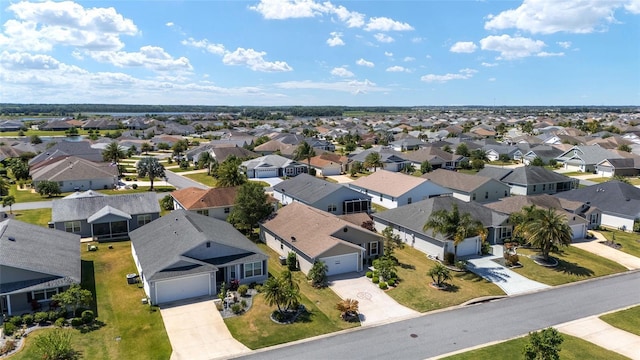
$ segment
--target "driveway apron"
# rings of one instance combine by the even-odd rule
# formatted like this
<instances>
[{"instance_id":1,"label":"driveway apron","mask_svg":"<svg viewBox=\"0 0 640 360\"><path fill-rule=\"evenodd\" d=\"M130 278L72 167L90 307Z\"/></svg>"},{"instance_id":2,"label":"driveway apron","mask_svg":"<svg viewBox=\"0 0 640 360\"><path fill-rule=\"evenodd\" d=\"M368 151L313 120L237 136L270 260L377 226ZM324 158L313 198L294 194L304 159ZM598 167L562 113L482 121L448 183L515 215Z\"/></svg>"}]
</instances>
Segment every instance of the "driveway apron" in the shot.
<instances>
[{"instance_id":1,"label":"driveway apron","mask_svg":"<svg viewBox=\"0 0 640 360\"><path fill-rule=\"evenodd\" d=\"M614 327L596 317L590 317L555 326L559 331L582 339L593 343L604 348L618 353L635 360L640 360L640 336L630 333Z\"/></svg>"},{"instance_id":2,"label":"driveway apron","mask_svg":"<svg viewBox=\"0 0 640 360\"><path fill-rule=\"evenodd\" d=\"M507 295L514 295L536 291L543 289L549 288L550 286L529 279L492 260L500 257L495 256L487 256L468 259L467 269L500 287Z\"/></svg>"},{"instance_id":3,"label":"driveway apron","mask_svg":"<svg viewBox=\"0 0 640 360\"><path fill-rule=\"evenodd\" d=\"M169 339L173 349L171 360L204 360L220 358L227 358L249 352L248 348L233 338L211 298L197 300L171 303L159 306Z\"/></svg>"},{"instance_id":4,"label":"driveway apron","mask_svg":"<svg viewBox=\"0 0 640 360\"><path fill-rule=\"evenodd\" d=\"M348 298L358 300L361 324L363 326L367 326L404 319L419 315L417 311L408 308L399 304L382 290L368 278L359 273L350 273L330 277L329 282L329 287L339 296L343 299Z\"/></svg>"},{"instance_id":5,"label":"driveway apron","mask_svg":"<svg viewBox=\"0 0 640 360\"><path fill-rule=\"evenodd\" d=\"M601 233L594 231L591 232L595 235L595 239L590 240L584 239L573 243L570 245L589 252L590 252L618 263L630 270L640 269L640 258L634 256L600 243L600 241L607 241L605 237Z\"/></svg>"}]
</instances>

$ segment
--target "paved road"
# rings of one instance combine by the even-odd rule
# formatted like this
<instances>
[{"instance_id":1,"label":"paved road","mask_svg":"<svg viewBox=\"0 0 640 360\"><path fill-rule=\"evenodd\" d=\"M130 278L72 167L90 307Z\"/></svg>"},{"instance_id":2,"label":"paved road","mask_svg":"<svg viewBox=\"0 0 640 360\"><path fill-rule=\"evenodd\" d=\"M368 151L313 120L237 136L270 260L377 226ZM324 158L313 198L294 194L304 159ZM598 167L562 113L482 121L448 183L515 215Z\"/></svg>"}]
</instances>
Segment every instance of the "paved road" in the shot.
<instances>
[{"instance_id":1,"label":"paved road","mask_svg":"<svg viewBox=\"0 0 640 360\"><path fill-rule=\"evenodd\" d=\"M204 189L209 189L207 186L192 180L186 177L182 176L176 174L168 170L164 172L167 177L169 183L178 189L189 187L196 187Z\"/></svg>"},{"instance_id":2,"label":"paved road","mask_svg":"<svg viewBox=\"0 0 640 360\"><path fill-rule=\"evenodd\" d=\"M536 330L640 303L640 271L636 271L555 288L534 293L430 314L412 319L375 327L360 328L290 345L257 352L240 358L245 359L359 359L384 358L393 359L424 359L495 341L509 339Z\"/></svg>"}]
</instances>

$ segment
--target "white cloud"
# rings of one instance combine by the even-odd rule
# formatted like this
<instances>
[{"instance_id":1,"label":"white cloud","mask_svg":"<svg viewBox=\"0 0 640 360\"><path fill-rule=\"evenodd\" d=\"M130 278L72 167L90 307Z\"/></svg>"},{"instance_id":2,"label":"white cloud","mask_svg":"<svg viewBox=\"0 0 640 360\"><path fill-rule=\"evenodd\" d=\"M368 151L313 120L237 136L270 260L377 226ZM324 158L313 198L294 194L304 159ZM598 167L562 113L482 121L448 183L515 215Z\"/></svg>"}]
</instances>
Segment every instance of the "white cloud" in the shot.
<instances>
[{"instance_id":1,"label":"white cloud","mask_svg":"<svg viewBox=\"0 0 640 360\"><path fill-rule=\"evenodd\" d=\"M476 46L474 42L456 42L452 47L451 45L450 51L456 53L473 53L477 48L477 44Z\"/></svg>"},{"instance_id":2,"label":"white cloud","mask_svg":"<svg viewBox=\"0 0 640 360\"><path fill-rule=\"evenodd\" d=\"M408 56L404 58L403 61L406 62L412 62L416 60L415 57Z\"/></svg>"},{"instance_id":3,"label":"white cloud","mask_svg":"<svg viewBox=\"0 0 640 360\"><path fill-rule=\"evenodd\" d=\"M438 82L443 83L447 82L451 80L463 80L470 79L478 71L473 69L466 68L461 70L457 73L449 73L442 75L432 74L428 74L421 77L422 81L431 83L432 82Z\"/></svg>"},{"instance_id":4,"label":"white cloud","mask_svg":"<svg viewBox=\"0 0 640 360\"><path fill-rule=\"evenodd\" d=\"M415 30L412 26L406 23L401 22L385 17L371 17L368 22L364 28L367 31L386 31L384 32L393 31L406 31Z\"/></svg>"},{"instance_id":5,"label":"white cloud","mask_svg":"<svg viewBox=\"0 0 640 360\"><path fill-rule=\"evenodd\" d=\"M411 42L416 43L420 43L424 40L423 39L422 37L415 37L411 39Z\"/></svg>"},{"instance_id":6,"label":"white cloud","mask_svg":"<svg viewBox=\"0 0 640 360\"><path fill-rule=\"evenodd\" d=\"M492 77L487 80L490 82L495 82L496 80L496 78L494 77Z\"/></svg>"},{"instance_id":7,"label":"white cloud","mask_svg":"<svg viewBox=\"0 0 640 360\"><path fill-rule=\"evenodd\" d=\"M331 32L330 34L332 37L326 40L326 43L331 47L339 46L343 46L346 44L345 43L342 39L343 34L339 32Z\"/></svg>"},{"instance_id":8,"label":"white cloud","mask_svg":"<svg viewBox=\"0 0 640 360\"><path fill-rule=\"evenodd\" d=\"M7 11L15 13L15 18L5 22L4 31L0 38L0 45L6 49L10 49L34 51L51 51L56 45L70 46L92 50L119 50L125 46L120 39L120 35L138 35L138 29L132 20L125 18L113 8L94 8L86 9L81 5L70 1L60 2L53 2L49 1L33 3L23 1L9 5Z\"/></svg>"},{"instance_id":9,"label":"white cloud","mask_svg":"<svg viewBox=\"0 0 640 360\"><path fill-rule=\"evenodd\" d=\"M226 52L222 60L225 65L244 65L254 71L267 72L286 72L294 70L285 62L281 61L269 62L263 59L267 52L261 52L250 49L238 48L233 52Z\"/></svg>"},{"instance_id":10,"label":"white cloud","mask_svg":"<svg viewBox=\"0 0 640 360\"><path fill-rule=\"evenodd\" d=\"M392 37L382 33L376 33L374 36L374 37L378 42L385 43L390 43L394 41L395 41Z\"/></svg>"},{"instance_id":11,"label":"white cloud","mask_svg":"<svg viewBox=\"0 0 640 360\"><path fill-rule=\"evenodd\" d=\"M309 89L346 92L354 94L361 94L371 92L387 91L388 89L379 87L374 83L368 80L360 81L355 80L334 82L315 82L307 80L308 81L296 81L284 82L275 84L277 87L285 89Z\"/></svg>"},{"instance_id":12,"label":"white cloud","mask_svg":"<svg viewBox=\"0 0 640 360\"><path fill-rule=\"evenodd\" d=\"M572 43L569 41L561 41L556 43L561 47L565 49L569 49L571 47Z\"/></svg>"},{"instance_id":13,"label":"white cloud","mask_svg":"<svg viewBox=\"0 0 640 360\"><path fill-rule=\"evenodd\" d=\"M370 67L371 68L375 66L376 65L372 62L366 60L362 58L360 58L360 59L356 61L356 64L360 66Z\"/></svg>"},{"instance_id":14,"label":"white cloud","mask_svg":"<svg viewBox=\"0 0 640 360\"><path fill-rule=\"evenodd\" d=\"M393 57L393 53L391 52L386 51L385 50L384 55L388 57Z\"/></svg>"},{"instance_id":15,"label":"white cloud","mask_svg":"<svg viewBox=\"0 0 640 360\"><path fill-rule=\"evenodd\" d=\"M168 27L173 27L175 24L172 22L167 22L165 25Z\"/></svg>"},{"instance_id":16,"label":"white cloud","mask_svg":"<svg viewBox=\"0 0 640 360\"><path fill-rule=\"evenodd\" d=\"M566 0L562 1L554 0L524 0L518 8L504 11L496 15L489 15L484 29L491 30L501 30L511 28L527 31L531 33L550 34L558 32L577 33L590 33L596 31L605 31L608 25L617 22L614 16L615 11L623 7L628 11L635 13L640 13L640 6L637 0Z\"/></svg>"},{"instance_id":17,"label":"white cloud","mask_svg":"<svg viewBox=\"0 0 640 360\"><path fill-rule=\"evenodd\" d=\"M211 43L206 39L200 40L196 40L190 37L190 38L181 41L182 45L194 47L203 49L210 53L217 55L221 55L225 54L225 48L223 44L215 44Z\"/></svg>"},{"instance_id":18,"label":"white cloud","mask_svg":"<svg viewBox=\"0 0 640 360\"><path fill-rule=\"evenodd\" d=\"M489 36L480 40L480 43L482 50L496 51L500 52L498 59L511 60L531 56L538 53L546 46L544 42L539 40L535 40L518 36L514 37L505 34L498 36Z\"/></svg>"},{"instance_id":19,"label":"white cloud","mask_svg":"<svg viewBox=\"0 0 640 360\"><path fill-rule=\"evenodd\" d=\"M337 67L331 70L331 75L339 77L353 77L354 75L355 74L344 67Z\"/></svg>"},{"instance_id":20,"label":"white cloud","mask_svg":"<svg viewBox=\"0 0 640 360\"><path fill-rule=\"evenodd\" d=\"M142 67L158 71L189 71L193 69L188 59L184 57L174 58L163 49L155 46L145 46L140 48L140 52L108 51L94 51L88 52L89 56L97 61L110 63L118 67Z\"/></svg>"},{"instance_id":21,"label":"white cloud","mask_svg":"<svg viewBox=\"0 0 640 360\"><path fill-rule=\"evenodd\" d=\"M494 67L499 65L498 63L494 63L482 62L481 65L485 67Z\"/></svg>"},{"instance_id":22,"label":"white cloud","mask_svg":"<svg viewBox=\"0 0 640 360\"><path fill-rule=\"evenodd\" d=\"M249 6L249 9L259 12L265 19L271 19L280 20L294 18L307 18L319 16L326 12L325 6L310 0L300 0L296 1L284 0L261 0L259 4L253 6Z\"/></svg>"},{"instance_id":23,"label":"white cloud","mask_svg":"<svg viewBox=\"0 0 640 360\"><path fill-rule=\"evenodd\" d=\"M335 14L343 22L350 28L358 28L362 27L365 23L365 15L354 11L349 11L343 6L333 6L329 8L329 12ZM325 5L329 6L330 2L324 2Z\"/></svg>"},{"instance_id":24,"label":"white cloud","mask_svg":"<svg viewBox=\"0 0 640 360\"><path fill-rule=\"evenodd\" d=\"M19 69L42 70L58 69L60 66L60 62L54 58L48 55L36 54L30 54L25 52L15 53L10 53L4 50L0 55L0 63L4 69L14 70Z\"/></svg>"},{"instance_id":25,"label":"white cloud","mask_svg":"<svg viewBox=\"0 0 640 360\"><path fill-rule=\"evenodd\" d=\"M400 66L390 66L392 67L388 67L385 71L390 72L410 72L410 70L404 67Z\"/></svg>"},{"instance_id":26,"label":"white cloud","mask_svg":"<svg viewBox=\"0 0 640 360\"><path fill-rule=\"evenodd\" d=\"M547 52L540 52L536 54L536 56L541 57L560 57L565 55L564 52L553 53Z\"/></svg>"}]
</instances>

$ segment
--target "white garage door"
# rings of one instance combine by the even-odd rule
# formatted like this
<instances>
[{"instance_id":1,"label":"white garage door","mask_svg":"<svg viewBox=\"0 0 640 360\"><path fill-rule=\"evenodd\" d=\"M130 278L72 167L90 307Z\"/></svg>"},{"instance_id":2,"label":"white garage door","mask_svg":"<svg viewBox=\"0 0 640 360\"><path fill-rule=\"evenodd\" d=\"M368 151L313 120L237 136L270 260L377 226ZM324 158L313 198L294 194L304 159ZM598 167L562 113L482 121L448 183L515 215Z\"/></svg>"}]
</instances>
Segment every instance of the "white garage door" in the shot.
<instances>
[{"instance_id":1,"label":"white garage door","mask_svg":"<svg viewBox=\"0 0 640 360\"><path fill-rule=\"evenodd\" d=\"M155 285L156 289L156 302L157 304L201 296L210 295L210 273L192 276L160 281L156 281Z\"/></svg>"},{"instance_id":2,"label":"white garage door","mask_svg":"<svg viewBox=\"0 0 640 360\"><path fill-rule=\"evenodd\" d=\"M323 258L319 259L326 264L328 268L327 275L334 275L351 272L354 272L358 270L358 254L356 253L348 254Z\"/></svg>"},{"instance_id":3,"label":"white garage door","mask_svg":"<svg viewBox=\"0 0 640 360\"><path fill-rule=\"evenodd\" d=\"M478 251L478 237L472 237L474 238L466 239L458 245L457 250L457 255L459 256L463 256L476 255Z\"/></svg>"},{"instance_id":4,"label":"white garage door","mask_svg":"<svg viewBox=\"0 0 640 360\"><path fill-rule=\"evenodd\" d=\"M573 232L572 240L573 239L583 239L585 236L586 226L582 225L584 224L579 224L577 225L572 225L571 228Z\"/></svg>"},{"instance_id":5,"label":"white garage door","mask_svg":"<svg viewBox=\"0 0 640 360\"><path fill-rule=\"evenodd\" d=\"M262 178L277 177L278 175L278 170L276 169L260 169L256 168L255 171L255 177L258 178Z\"/></svg>"}]
</instances>

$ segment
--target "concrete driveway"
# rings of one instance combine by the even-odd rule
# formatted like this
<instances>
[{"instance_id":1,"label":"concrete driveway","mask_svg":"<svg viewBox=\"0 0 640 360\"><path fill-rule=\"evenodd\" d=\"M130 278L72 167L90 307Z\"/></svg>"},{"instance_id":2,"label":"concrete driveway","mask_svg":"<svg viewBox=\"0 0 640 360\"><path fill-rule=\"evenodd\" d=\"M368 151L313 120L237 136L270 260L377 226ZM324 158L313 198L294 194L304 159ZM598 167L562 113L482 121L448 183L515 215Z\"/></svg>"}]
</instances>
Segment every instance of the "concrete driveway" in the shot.
<instances>
[{"instance_id":1,"label":"concrete driveway","mask_svg":"<svg viewBox=\"0 0 640 360\"><path fill-rule=\"evenodd\" d=\"M420 315L418 312L401 305L389 296L368 278L359 273L350 273L333 276L329 278L329 287L339 296L343 299L348 298L358 300L361 324L363 326L367 326L400 320Z\"/></svg>"},{"instance_id":2,"label":"concrete driveway","mask_svg":"<svg viewBox=\"0 0 640 360\"><path fill-rule=\"evenodd\" d=\"M582 339L588 341L606 349L616 352L632 359L640 359L640 336L630 333L614 327L596 317L589 317L571 322L555 326L559 331Z\"/></svg>"},{"instance_id":3,"label":"concrete driveway","mask_svg":"<svg viewBox=\"0 0 640 360\"><path fill-rule=\"evenodd\" d=\"M173 351L170 360L205 360L230 357L250 352L248 348L233 338L211 298L171 303L159 307Z\"/></svg>"},{"instance_id":4,"label":"concrete driveway","mask_svg":"<svg viewBox=\"0 0 640 360\"><path fill-rule=\"evenodd\" d=\"M513 295L531 292L543 289L549 288L549 286L529 279L499 264L492 260L500 257L495 256L487 256L468 259L467 269L500 287L507 295Z\"/></svg>"},{"instance_id":5,"label":"concrete driveway","mask_svg":"<svg viewBox=\"0 0 640 360\"><path fill-rule=\"evenodd\" d=\"M574 242L570 245L586 251L590 252L618 263L630 270L640 269L640 258L634 256L600 243L600 241L607 241L605 237L600 233L596 231L591 231L594 235L596 239L583 239Z\"/></svg>"}]
</instances>

